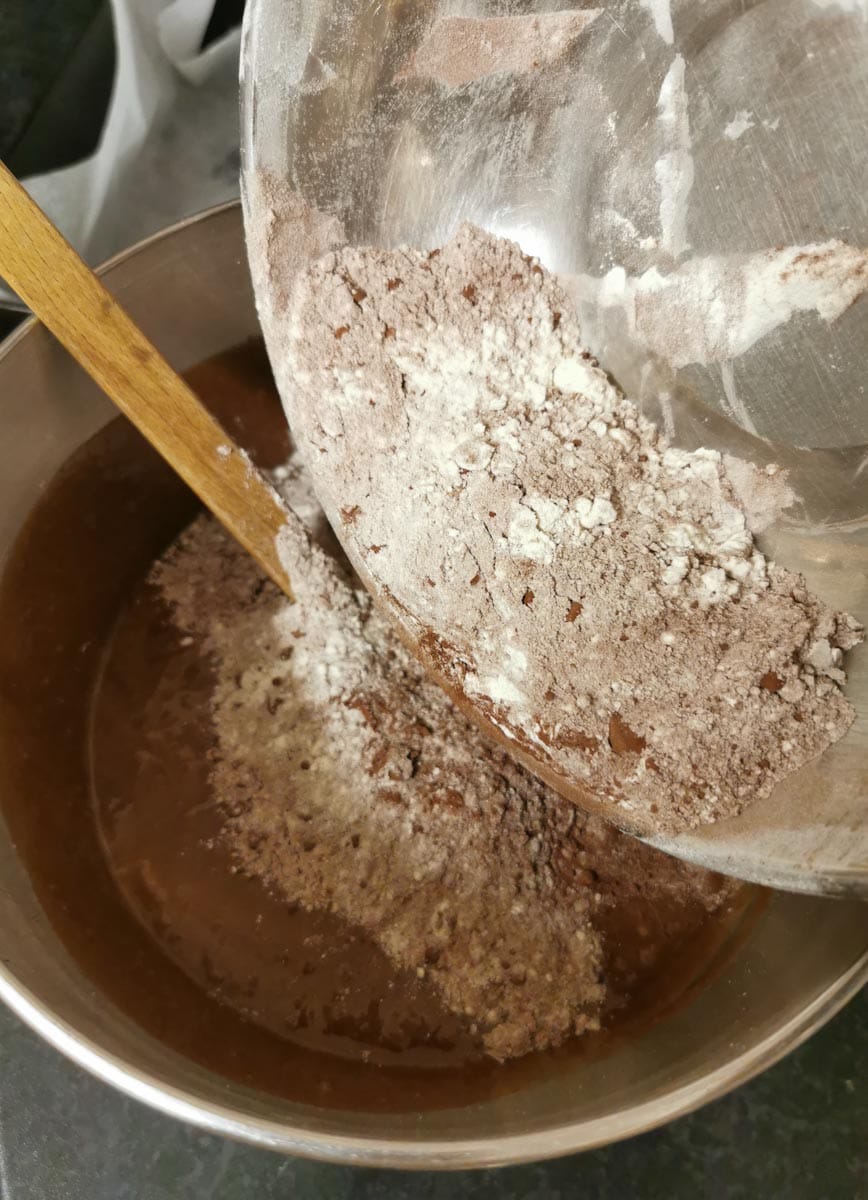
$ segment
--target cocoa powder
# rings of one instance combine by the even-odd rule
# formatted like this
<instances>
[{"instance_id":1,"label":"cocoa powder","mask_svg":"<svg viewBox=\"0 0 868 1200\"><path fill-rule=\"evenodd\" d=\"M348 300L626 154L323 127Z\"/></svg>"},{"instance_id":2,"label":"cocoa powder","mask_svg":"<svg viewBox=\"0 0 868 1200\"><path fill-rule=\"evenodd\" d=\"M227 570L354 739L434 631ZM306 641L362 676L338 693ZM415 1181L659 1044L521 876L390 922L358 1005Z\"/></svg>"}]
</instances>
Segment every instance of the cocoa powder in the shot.
<instances>
[{"instance_id":1,"label":"cocoa powder","mask_svg":"<svg viewBox=\"0 0 868 1200\"><path fill-rule=\"evenodd\" d=\"M637 923L649 938L641 955L660 954L687 913L717 906L731 888L715 876L675 862L577 811L520 768L462 717L423 671L343 564L310 539L301 521L286 532L281 548L298 600L290 606L213 519L201 517L154 569L151 577L173 609L175 623L212 659L215 682L212 709L216 743L210 767L211 786L225 817L224 834L238 865L293 902L336 913L370 933L397 965L429 977L451 1010L464 1015L490 1055L503 1059L556 1044L568 1036L597 1026L603 1013L624 1003L630 978L606 976L606 963L618 963L619 946L606 944L606 928ZM277 485L320 540L328 537L308 486L293 467L278 471Z\"/></svg>"},{"instance_id":2,"label":"cocoa powder","mask_svg":"<svg viewBox=\"0 0 868 1200\"><path fill-rule=\"evenodd\" d=\"M801 578L766 560L751 536L763 514L746 512L738 493L763 481L711 450L677 450L611 383L584 349L574 307L557 281L512 243L467 225L439 252L347 248L329 253L299 276L289 314L271 324L281 389L300 448L313 472L317 494L359 574L382 599L421 659L490 731L548 778L630 830L646 834L670 833L736 814L845 734L855 714L841 691L843 653L862 639L858 624L808 592ZM766 490L780 500L785 479L765 477ZM770 671L782 681L773 691L761 684Z\"/></svg>"}]
</instances>

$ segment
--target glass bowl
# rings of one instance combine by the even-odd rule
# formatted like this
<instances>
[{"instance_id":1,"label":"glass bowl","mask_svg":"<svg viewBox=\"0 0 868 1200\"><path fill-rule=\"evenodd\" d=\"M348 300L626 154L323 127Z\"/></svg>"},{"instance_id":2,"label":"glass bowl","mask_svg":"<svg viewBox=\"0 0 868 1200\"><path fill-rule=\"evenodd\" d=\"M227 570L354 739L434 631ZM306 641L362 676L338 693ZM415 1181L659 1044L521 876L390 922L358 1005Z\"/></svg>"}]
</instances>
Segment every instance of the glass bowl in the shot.
<instances>
[{"instance_id":1,"label":"glass bowl","mask_svg":"<svg viewBox=\"0 0 868 1200\"><path fill-rule=\"evenodd\" d=\"M868 114L868 25L861 0L616 0L602 8L511 0L416 0L364 5L353 0L252 0L247 9L242 68L242 177L252 271L267 342L280 380L280 314L276 310L276 281L262 233L274 219L275 184L340 222L349 243L434 247L466 220L513 239L566 279L578 302L588 344L617 382L684 449L702 446L787 468L798 502L759 539L768 556L801 573L824 600L868 622L868 299L868 211L863 146ZM868 650L850 655L848 693L859 714L847 737L739 818L655 843L684 858L777 888L868 896Z\"/></svg>"}]
</instances>

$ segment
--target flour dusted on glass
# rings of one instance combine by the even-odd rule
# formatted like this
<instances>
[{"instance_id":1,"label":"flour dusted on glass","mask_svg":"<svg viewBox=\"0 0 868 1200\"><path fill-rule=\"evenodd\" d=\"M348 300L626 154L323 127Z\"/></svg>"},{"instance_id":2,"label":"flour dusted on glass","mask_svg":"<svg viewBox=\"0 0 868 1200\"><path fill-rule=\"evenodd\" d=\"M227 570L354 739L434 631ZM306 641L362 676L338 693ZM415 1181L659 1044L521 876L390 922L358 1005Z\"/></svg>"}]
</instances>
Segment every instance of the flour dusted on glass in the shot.
<instances>
[{"instance_id":1,"label":"flour dusted on glass","mask_svg":"<svg viewBox=\"0 0 868 1200\"><path fill-rule=\"evenodd\" d=\"M674 34L670 0L640 0L641 5L650 13L658 36L667 44L672 45L674 41Z\"/></svg>"},{"instance_id":2,"label":"flour dusted on glass","mask_svg":"<svg viewBox=\"0 0 868 1200\"><path fill-rule=\"evenodd\" d=\"M442 251L346 249L328 254L299 278L286 330L280 383L301 448L313 469L320 499L361 576L381 594L408 640L454 696L471 702L474 714L549 782L640 833L670 832L735 814L844 734L854 715L839 687L840 656L861 638L856 622L809 595L801 579L767 562L756 546L733 481L717 452L676 450L608 380L583 347L572 304L558 283L513 244L466 225Z\"/></svg>"},{"instance_id":3,"label":"flour dusted on glass","mask_svg":"<svg viewBox=\"0 0 868 1200\"><path fill-rule=\"evenodd\" d=\"M834 322L868 290L868 251L834 240L821 243L788 247L737 255L699 257L686 261L669 273L653 268L634 278L617 266L600 279L585 275L569 276L564 282L576 299L599 309L622 309L632 338L677 368L691 364L724 363L743 354L799 312L815 312L823 321Z\"/></svg>"},{"instance_id":4,"label":"flour dusted on glass","mask_svg":"<svg viewBox=\"0 0 868 1200\"><path fill-rule=\"evenodd\" d=\"M756 125L753 113L748 110L740 110L735 115L724 127L723 133L726 138L733 141L737 140Z\"/></svg>"},{"instance_id":5,"label":"flour dusted on glass","mask_svg":"<svg viewBox=\"0 0 868 1200\"><path fill-rule=\"evenodd\" d=\"M687 226L689 197L692 190L695 172L693 159L686 85L686 66L684 58L679 53L674 59L664 79L658 98L658 120L664 148L655 165L655 174L660 196L659 202L660 240L661 247L677 259L689 248Z\"/></svg>"}]
</instances>

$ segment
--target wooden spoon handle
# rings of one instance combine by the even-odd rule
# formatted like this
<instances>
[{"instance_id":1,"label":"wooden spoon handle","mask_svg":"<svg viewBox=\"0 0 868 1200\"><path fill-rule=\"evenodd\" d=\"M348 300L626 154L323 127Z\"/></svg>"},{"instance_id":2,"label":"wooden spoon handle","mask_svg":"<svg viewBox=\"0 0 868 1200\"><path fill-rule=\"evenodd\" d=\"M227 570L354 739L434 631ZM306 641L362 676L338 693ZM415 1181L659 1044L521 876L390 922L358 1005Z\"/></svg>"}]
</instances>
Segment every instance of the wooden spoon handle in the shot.
<instances>
[{"instance_id":1,"label":"wooden spoon handle","mask_svg":"<svg viewBox=\"0 0 868 1200\"><path fill-rule=\"evenodd\" d=\"M286 594L292 599L291 584L278 556L276 538L291 516L275 491L140 330L3 164L0 162L0 274L92 378L149 441Z\"/></svg>"}]
</instances>

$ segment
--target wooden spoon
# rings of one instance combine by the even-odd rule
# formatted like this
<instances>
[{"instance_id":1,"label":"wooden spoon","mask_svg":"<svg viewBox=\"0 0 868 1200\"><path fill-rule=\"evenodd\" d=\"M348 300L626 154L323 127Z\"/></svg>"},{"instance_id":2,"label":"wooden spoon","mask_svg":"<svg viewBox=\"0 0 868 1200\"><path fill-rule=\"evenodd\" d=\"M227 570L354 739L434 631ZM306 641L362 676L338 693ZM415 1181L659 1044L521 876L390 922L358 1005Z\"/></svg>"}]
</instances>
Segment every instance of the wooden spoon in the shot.
<instances>
[{"instance_id":1,"label":"wooden spoon","mask_svg":"<svg viewBox=\"0 0 868 1200\"><path fill-rule=\"evenodd\" d=\"M291 583L278 555L277 538L291 516L274 489L200 402L3 164L0 162L0 274L88 374L166 460L291 600Z\"/></svg>"}]
</instances>

